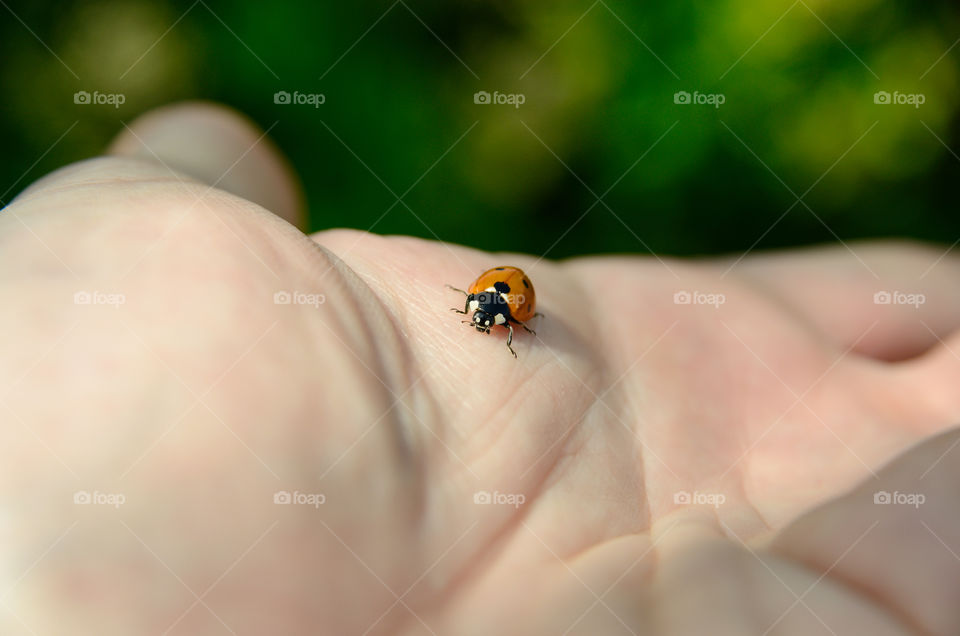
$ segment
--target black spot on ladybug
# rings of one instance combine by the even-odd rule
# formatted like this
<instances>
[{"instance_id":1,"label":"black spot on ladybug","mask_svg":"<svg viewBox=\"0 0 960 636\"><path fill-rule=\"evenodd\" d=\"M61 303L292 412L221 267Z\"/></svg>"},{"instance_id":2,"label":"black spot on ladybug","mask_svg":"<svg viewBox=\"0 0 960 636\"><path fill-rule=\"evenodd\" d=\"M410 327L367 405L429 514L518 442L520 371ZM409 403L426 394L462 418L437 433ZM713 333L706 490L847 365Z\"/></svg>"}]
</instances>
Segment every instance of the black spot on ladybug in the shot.
<instances>
[{"instance_id":1,"label":"black spot on ladybug","mask_svg":"<svg viewBox=\"0 0 960 636\"><path fill-rule=\"evenodd\" d=\"M523 278L523 283L524 287L529 289L530 287L530 285L527 279L525 278Z\"/></svg>"},{"instance_id":2,"label":"black spot on ladybug","mask_svg":"<svg viewBox=\"0 0 960 636\"><path fill-rule=\"evenodd\" d=\"M493 268L497 271L502 271L506 268L502 267L495 267L497 268Z\"/></svg>"},{"instance_id":3,"label":"black spot on ladybug","mask_svg":"<svg viewBox=\"0 0 960 636\"><path fill-rule=\"evenodd\" d=\"M493 286L496 291L503 294L509 293L510 289L509 285L501 281L497 281L499 282L495 282Z\"/></svg>"}]
</instances>

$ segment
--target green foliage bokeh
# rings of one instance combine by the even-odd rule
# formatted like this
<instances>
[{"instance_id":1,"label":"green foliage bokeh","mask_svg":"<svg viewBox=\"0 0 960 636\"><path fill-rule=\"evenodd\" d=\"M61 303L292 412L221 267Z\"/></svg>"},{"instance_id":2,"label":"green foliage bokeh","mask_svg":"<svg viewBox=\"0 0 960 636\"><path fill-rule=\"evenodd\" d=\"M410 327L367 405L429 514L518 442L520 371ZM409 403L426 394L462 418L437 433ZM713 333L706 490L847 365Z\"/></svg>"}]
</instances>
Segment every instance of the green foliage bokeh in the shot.
<instances>
[{"instance_id":1,"label":"green foliage bokeh","mask_svg":"<svg viewBox=\"0 0 960 636\"><path fill-rule=\"evenodd\" d=\"M960 237L955 191L960 173L960 74L960 7L954 3L798 0L635 3L611 0L541 3L528 0L454 3L402 0L349 5L295 0L273 3L103 0L96 2L12 4L0 26L3 154L0 160L0 189L4 205L30 181L61 165L97 154L124 123L157 105L183 99L211 99L232 105L269 130L303 177L310 209L310 230L345 226L388 234L410 234L498 250L520 251L557 257L596 252L712 253L879 236L908 236L951 243ZM122 107L74 104L73 94L80 90L125 94ZM276 104L276 91L324 94L323 105ZM523 95L523 105L474 103L477 91ZM674 103L677 91L724 96L722 105ZM874 103L877 91L923 96L923 105Z\"/></svg>"}]
</instances>

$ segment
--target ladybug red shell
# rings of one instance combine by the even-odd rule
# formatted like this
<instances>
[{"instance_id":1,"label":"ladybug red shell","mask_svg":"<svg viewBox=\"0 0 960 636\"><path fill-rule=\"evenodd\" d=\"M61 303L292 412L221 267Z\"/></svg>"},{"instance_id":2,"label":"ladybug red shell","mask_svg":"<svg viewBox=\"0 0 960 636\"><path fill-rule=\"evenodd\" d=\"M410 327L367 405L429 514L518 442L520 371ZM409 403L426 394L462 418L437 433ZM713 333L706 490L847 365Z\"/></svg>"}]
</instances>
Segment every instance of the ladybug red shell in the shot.
<instances>
[{"instance_id":1,"label":"ladybug red shell","mask_svg":"<svg viewBox=\"0 0 960 636\"><path fill-rule=\"evenodd\" d=\"M456 313L465 314L473 312L472 320L463 322L474 326L478 331L489 334L492 327L500 325L508 329L507 347L516 359L517 355L511 346L513 335L513 324L518 324L532 334L536 333L523 323L538 315L535 311L536 305L536 298L533 286L526 274L520 268L509 266L502 266L490 269L481 274L470 286L468 291L449 287L466 295L464 310L453 309Z\"/></svg>"}]
</instances>

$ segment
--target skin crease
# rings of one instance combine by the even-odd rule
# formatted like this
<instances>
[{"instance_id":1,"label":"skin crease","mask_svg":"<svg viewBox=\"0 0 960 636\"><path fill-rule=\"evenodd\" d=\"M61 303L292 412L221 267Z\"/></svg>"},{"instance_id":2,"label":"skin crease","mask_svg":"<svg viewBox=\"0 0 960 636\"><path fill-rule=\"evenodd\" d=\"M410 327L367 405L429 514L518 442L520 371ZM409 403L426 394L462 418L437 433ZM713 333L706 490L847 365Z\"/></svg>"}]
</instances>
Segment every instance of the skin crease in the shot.
<instances>
[{"instance_id":1,"label":"skin crease","mask_svg":"<svg viewBox=\"0 0 960 636\"><path fill-rule=\"evenodd\" d=\"M940 246L877 242L756 254L698 261L644 257L587 257L560 262L341 229L306 236L278 217L300 220L299 186L273 149L255 143L260 134L231 110L187 103L149 114L113 143L114 156L73 164L35 183L0 214L0 334L0 633L337 634L955 634L960 632L960 497L955 486L960 478L960 360L960 262ZM537 288L537 337L516 329L517 361L506 351L504 329L481 335L448 310L463 303L445 284L462 287L496 264L521 266ZM186 151L174 143L213 118L222 121L207 138L209 164L174 173ZM244 199L200 182L249 148L249 155L219 185L243 183ZM879 289L926 294L920 307L874 304ZM120 507L73 504L79 490L124 495ZM680 289L725 295L720 306L673 303ZM923 505L875 505L876 491L924 494ZM322 505L275 505L277 491L324 494ZM124 294L120 306L73 303L76 291ZM523 495L522 505L474 504L478 490ZM277 291L324 295L318 304L275 304ZM721 505L676 503L680 491L725 497Z\"/></svg>"}]
</instances>

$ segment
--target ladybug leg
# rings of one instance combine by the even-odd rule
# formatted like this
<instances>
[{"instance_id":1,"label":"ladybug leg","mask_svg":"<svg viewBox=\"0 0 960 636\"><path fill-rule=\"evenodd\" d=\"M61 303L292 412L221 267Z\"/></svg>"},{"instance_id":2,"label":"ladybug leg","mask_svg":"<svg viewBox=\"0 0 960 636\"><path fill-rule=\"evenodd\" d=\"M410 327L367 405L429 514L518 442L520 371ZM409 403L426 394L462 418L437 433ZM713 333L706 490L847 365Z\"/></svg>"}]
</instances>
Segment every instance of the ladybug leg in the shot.
<instances>
[{"instance_id":1,"label":"ladybug leg","mask_svg":"<svg viewBox=\"0 0 960 636\"><path fill-rule=\"evenodd\" d=\"M517 356L518 357L515 351L511 347L513 335L513 328L511 324L507 324L509 331L507 342L507 347L516 360Z\"/></svg>"},{"instance_id":2,"label":"ladybug leg","mask_svg":"<svg viewBox=\"0 0 960 636\"><path fill-rule=\"evenodd\" d=\"M511 318L510 320L521 326L529 333L535 336L536 332L530 328L524 323ZM543 315L541 314L535 314L535 316L534 317L538 315Z\"/></svg>"},{"instance_id":3,"label":"ladybug leg","mask_svg":"<svg viewBox=\"0 0 960 636\"><path fill-rule=\"evenodd\" d=\"M459 314L464 314L464 315L468 313L469 303L469 295L466 291L453 287L450 285L446 285L446 287L464 294L467 298L463 312L455 308L451 308L451 310Z\"/></svg>"}]
</instances>

